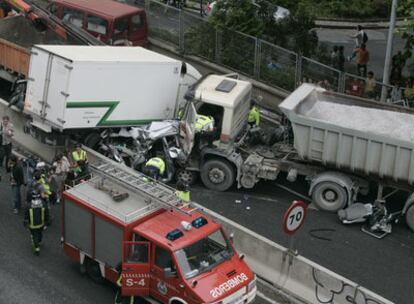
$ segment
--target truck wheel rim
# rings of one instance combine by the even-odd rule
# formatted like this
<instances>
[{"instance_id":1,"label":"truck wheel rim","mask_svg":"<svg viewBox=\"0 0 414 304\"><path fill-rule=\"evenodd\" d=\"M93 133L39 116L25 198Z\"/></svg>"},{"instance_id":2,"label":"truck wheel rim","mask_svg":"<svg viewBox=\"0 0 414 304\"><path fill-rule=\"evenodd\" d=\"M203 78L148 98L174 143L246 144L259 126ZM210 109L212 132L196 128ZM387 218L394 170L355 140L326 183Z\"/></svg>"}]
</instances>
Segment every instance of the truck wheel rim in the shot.
<instances>
[{"instance_id":1,"label":"truck wheel rim","mask_svg":"<svg viewBox=\"0 0 414 304\"><path fill-rule=\"evenodd\" d=\"M324 199L329 202L333 202L337 200L338 196L336 192L331 189L327 189L323 194Z\"/></svg>"},{"instance_id":2,"label":"truck wheel rim","mask_svg":"<svg viewBox=\"0 0 414 304\"><path fill-rule=\"evenodd\" d=\"M184 182L189 183L191 182L193 177L193 173L189 172L191 171L184 170L178 173L178 179Z\"/></svg>"},{"instance_id":3,"label":"truck wheel rim","mask_svg":"<svg viewBox=\"0 0 414 304\"><path fill-rule=\"evenodd\" d=\"M217 168L213 168L209 173L209 177L211 182L215 184L219 184L223 182L224 182L225 178L225 173L221 170Z\"/></svg>"}]
</instances>

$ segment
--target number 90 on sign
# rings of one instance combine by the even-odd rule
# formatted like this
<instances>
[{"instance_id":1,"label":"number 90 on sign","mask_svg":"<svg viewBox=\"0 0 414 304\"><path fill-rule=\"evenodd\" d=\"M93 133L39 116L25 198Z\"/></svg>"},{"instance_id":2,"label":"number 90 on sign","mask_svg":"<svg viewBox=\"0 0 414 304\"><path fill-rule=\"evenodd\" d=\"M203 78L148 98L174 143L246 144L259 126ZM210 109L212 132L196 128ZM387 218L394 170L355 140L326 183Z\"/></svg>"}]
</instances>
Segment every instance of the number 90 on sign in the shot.
<instances>
[{"instance_id":1,"label":"number 90 on sign","mask_svg":"<svg viewBox=\"0 0 414 304\"><path fill-rule=\"evenodd\" d=\"M303 224L307 213L307 205L302 201L294 201L285 213L284 215L283 222L283 228L285 233L289 235L291 235L295 233Z\"/></svg>"}]
</instances>

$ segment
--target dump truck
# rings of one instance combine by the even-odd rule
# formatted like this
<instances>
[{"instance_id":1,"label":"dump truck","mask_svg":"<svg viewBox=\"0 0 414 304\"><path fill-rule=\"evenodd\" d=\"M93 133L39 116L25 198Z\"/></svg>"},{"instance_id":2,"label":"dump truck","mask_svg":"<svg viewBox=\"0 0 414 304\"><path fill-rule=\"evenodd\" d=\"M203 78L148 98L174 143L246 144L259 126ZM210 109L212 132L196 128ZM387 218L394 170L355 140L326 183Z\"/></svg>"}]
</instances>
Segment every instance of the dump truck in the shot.
<instances>
[{"instance_id":1,"label":"dump truck","mask_svg":"<svg viewBox=\"0 0 414 304\"><path fill-rule=\"evenodd\" d=\"M244 260L244 256L237 253L222 227L191 204L183 204L176 195L175 190L138 172L114 162L89 150L92 178L66 190L63 194L62 217L62 239L64 252L71 258L80 264L80 268L94 280L100 282L105 279L115 283L122 276L122 296L136 296L154 299L162 303L174 303L178 304L193 303L252 303L256 294L256 277Z\"/></svg>"},{"instance_id":2,"label":"dump truck","mask_svg":"<svg viewBox=\"0 0 414 304\"><path fill-rule=\"evenodd\" d=\"M310 84L304 84L297 89L280 104L279 108L285 115L284 123L275 123L265 132L259 128L246 127L252 91L251 83L245 81L216 75L208 75L193 86L187 97L189 101L182 123L186 128L178 128L176 140L171 140L171 133L166 134L166 141L159 131L155 139L165 144L164 151L170 150L172 141L190 143L179 147L184 152L182 156L174 159L177 179L191 184L199 174L205 187L218 191L225 191L236 183L239 188L252 188L261 180L276 180L283 171L289 181L295 181L298 176L304 176L310 182L309 193L315 205L322 210L335 212L356 202L358 193L368 194L370 182L375 182L378 186L377 199L384 199L383 190L387 188L412 192L414 180L414 139L412 135L414 110L331 92ZM202 140L203 134L197 134L194 127L196 118L199 114L212 116L216 123L216 132L213 136L213 140ZM410 195L402 211L408 225L414 230L414 195ZM147 128L148 135L143 138L151 138L151 126ZM182 142L179 138L188 138Z\"/></svg>"},{"instance_id":3,"label":"dump truck","mask_svg":"<svg viewBox=\"0 0 414 304\"><path fill-rule=\"evenodd\" d=\"M54 145L64 145L70 136L92 148L100 139L95 130L105 128L116 128L134 126L157 120L173 119L184 102L183 97L189 86L197 81L201 76L196 69L182 62L140 47L86 46L38 45L32 47L24 112L31 117L31 132L42 142Z\"/></svg>"}]
</instances>

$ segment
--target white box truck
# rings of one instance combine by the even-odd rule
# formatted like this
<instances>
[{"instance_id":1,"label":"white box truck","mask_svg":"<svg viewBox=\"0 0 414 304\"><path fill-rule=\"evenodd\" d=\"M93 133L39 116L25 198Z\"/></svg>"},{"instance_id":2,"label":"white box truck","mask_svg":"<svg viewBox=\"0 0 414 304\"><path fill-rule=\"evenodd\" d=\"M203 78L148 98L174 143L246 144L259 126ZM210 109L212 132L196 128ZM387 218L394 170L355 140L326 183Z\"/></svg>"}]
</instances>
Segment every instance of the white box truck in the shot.
<instances>
[{"instance_id":1,"label":"white box truck","mask_svg":"<svg viewBox=\"0 0 414 304\"><path fill-rule=\"evenodd\" d=\"M29 70L29 79L26 96L24 112L32 117L31 125L36 135L43 143L58 144L60 139L65 139L60 135L76 134L80 140L94 128L121 127L143 124L152 121L170 119L174 118L189 86L197 81L201 76L194 68L179 61L139 47L79 46L37 45L32 48Z\"/></svg>"}]
</instances>

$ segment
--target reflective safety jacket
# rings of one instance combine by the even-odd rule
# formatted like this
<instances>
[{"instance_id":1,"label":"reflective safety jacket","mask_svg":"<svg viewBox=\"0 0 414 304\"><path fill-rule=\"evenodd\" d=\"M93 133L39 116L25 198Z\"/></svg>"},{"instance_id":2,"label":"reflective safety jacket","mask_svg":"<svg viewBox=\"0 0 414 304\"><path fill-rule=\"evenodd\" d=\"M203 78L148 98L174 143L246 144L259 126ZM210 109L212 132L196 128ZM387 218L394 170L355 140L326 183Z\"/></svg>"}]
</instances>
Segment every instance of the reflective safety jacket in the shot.
<instances>
[{"instance_id":1,"label":"reflective safety jacket","mask_svg":"<svg viewBox=\"0 0 414 304\"><path fill-rule=\"evenodd\" d=\"M32 229L41 229L46 225L49 223L49 211L47 208L43 207L39 207L37 208L28 208L25 215L25 223L27 223L29 228Z\"/></svg>"},{"instance_id":2,"label":"reflective safety jacket","mask_svg":"<svg viewBox=\"0 0 414 304\"><path fill-rule=\"evenodd\" d=\"M79 153L78 152L77 150L73 151L72 154L72 158L74 162L82 161L86 161L86 151L85 151L81 149Z\"/></svg>"},{"instance_id":3,"label":"reflective safety jacket","mask_svg":"<svg viewBox=\"0 0 414 304\"><path fill-rule=\"evenodd\" d=\"M260 122L260 113L255 106L253 106L250 111L248 117L248 121L249 123L253 123L257 126L259 126Z\"/></svg>"},{"instance_id":4,"label":"reflective safety jacket","mask_svg":"<svg viewBox=\"0 0 414 304\"><path fill-rule=\"evenodd\" d=\"M214 120L212 117L203 115L197 115L197 119L195 125L195 130L196 132L207 131L213 131L214 127Z\"/></svg>"},{"instance_id":5,"label":"reflective safety jacket","mask_svg":"<svg viewBox=\"0 0 414 304\"><path fill-rule=\"evenodd\" d=\"M165 170L165 163L161 158L157 157L153 157L146 162L145 166L149 166L154 167L158 169L159 169L159 174L162 175L164 174Z\"/></svg>"},{"instance_id":6,"label":"reflective safety jacket","mask_svg":"<svg viewBox=\"0 0 414 304\"><path fill-rule=\"evenodd\" d=\"M184 202L190 202L190 191L176 191L176 196Z\"/></svg>"},{"instance_id":7,"label":"reflective safety jacket","mask_svg":"<svg viewBox=\"0 0 414 304\"><path fill-rule=\"evenodd\" d=\"M50 189L50 185L46 182L45 178L42 174L42 176L38 181L38 182L43 188L44 193L48 196L50 196L52 193Z\"/></svg>"}]
</instances>

